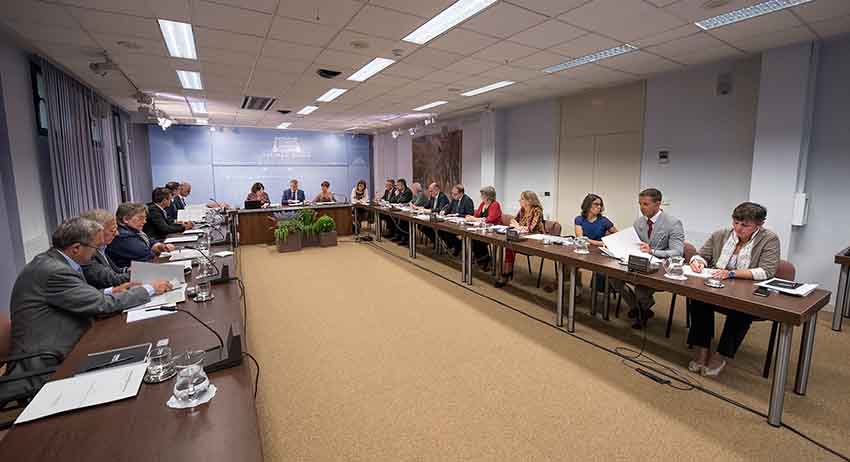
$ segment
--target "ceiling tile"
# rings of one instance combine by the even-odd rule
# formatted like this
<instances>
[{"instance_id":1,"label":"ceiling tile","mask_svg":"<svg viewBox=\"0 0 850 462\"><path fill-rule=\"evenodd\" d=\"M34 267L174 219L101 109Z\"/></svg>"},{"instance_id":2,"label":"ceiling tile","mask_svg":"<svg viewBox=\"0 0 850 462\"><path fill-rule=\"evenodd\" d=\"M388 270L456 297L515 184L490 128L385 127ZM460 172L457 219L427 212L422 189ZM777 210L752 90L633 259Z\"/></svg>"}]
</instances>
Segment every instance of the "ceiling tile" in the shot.
<instances>
[{"instance_id":1,"label":"ceiling tile","mask_svg":"<svg viewBox=\"0 0 850 462\"><path fill-rule=\"evenodd\" d=\"M32 42L38 41L42 42L81 47L89 49L92 48L98 48L98 45L92 40L88 34L78 27L72 28L67 28L56 26L51 26L51 34L44 34L44 25L40 24L25 22L10 21L5 24L24 38Z\"/></svg>"},{"instance_id":2,"label":"ceiling tile","mask_svg":"<svg viewBox=\"0 0 850 462\"><path fill-rule=\"evenodd\" d=\"M197 25L232 32L265 37L272 19L272 15L200 0L196 0L192 16L192 22Z\"/></svg>"},{"instance_id":3,"label":"ceiling tile","mask_svg":"<svg viewBox=\"0 0 850 462\"><path fill-rule=\"evenodd\" d=\"M510 37L510 41L537 48L544 49L576 38L585 34L586 32L571 25L555 20L550 20Z\"/></svg>"},{"instance_id":4,"label":"ceiling tile","mask_svg":"<svg viewBox=\"0 0 850 462\"><path fill-rule=\"evenodd\" d=\"M163 40L154 40L137 37L131 37L119 35L105 34L92 34L93 39L108 52L112 56L130 54L130 55L139 53L166 57L169 56Z\"/></svg>"},{"instance_id":5,"label":"ceiling tile","mask_svg":"<svg viewBox=\"0 0 850 462\"><path fill-rule=\"evenodd\" d=\"M509 3L529 9L541 14L553 17L557 16L588 2L590 0L507 0Z\"/></svg>"},{"instance_id":6,"label":"ceiling tile","mask_svg":"<svg viewBox=\"0 0 850 462\"><path fill-rule=\"evenodd\" d=\"M255 36L240 34L201 27L193 27L196 43L199 48L206 47L247 53L256 55L259 51L263 43L263 39Z\"/></svg>"},{"instance_id":7,"label":"ceiling tile","mask_svg":"<svg viewBox=\"0 0 850 462\"><path fill-rule=\"evenodd\" d=\"M444 68L445 70L470 75L479 74L499 66L499 64L493 62L471 58L465 58Z\"/></svg>"},{"instance_id":8,"label":"ceiling tile","mask_svg":"<svg viewBox=\"0 0 850 462\"><path fill-rule=\"evenodd\" d=\"M454 3L457 0L371 0L370 3L376 5L397 10L398 11L405 12L429 19Z\"/></svg>"},{"instance_id":9,"label":"ceiling tile","mask_svg":"<svg viewBox=\"0 0 850 462\"><path fill-rule=\"evenodd\" d=\"M631 42L631 44L641 48L660 44L679 39L701 32L703 30L692 24L688 24L664 32Z\"/></svg>"},{"instance_id":10,"label":"ceiling tile","mask_svg":"<svg viewBox=\"0 0 850 462\"><path fill-rule=\"evenodd\" d=\"M336 67L341 67L358 69L372 60L370 57L361 55L338 51L330 49L326 49L315 59L315 63L332 69Z\"/></svg>"},{"instance_id":11,"label":"ceiling tile","mask_svg":"<svg viewBox=\"0 0 850 462\"><path fill-rule=\"evenodd\" d=\"M802 19L807 22L815 22L850 15L850 1L844 0L817 0L793 8L792 10Z\"/></svg>"},{"instance_id":12,"label":"ceiling tile","mask_svg":"<svg viewBox=\"0 0 850 462\"><path fill-rule=\"evenodd\" d=\"M435 82L417 81L418 82L413 82L407 85L390 90L386 95L391 96L411 96L442 87L443 85Z\"/></svg>"},{"instance_id":13,"label":"ceiling tile","mask_svg":"<svg viewBox=\"0 0 850 462\"><path fill-rule=\"evenodd\" d=\"M684 24L687 22L641 0L596 0L592 2L577 8L559 17L565 21L624 42L632 41L644 37L657 34Z\"/></svg>"},{"instance_id":14,"label":"ceiling tile","mask_svg":"<svg viewBox=\"0 0 850 462\"><path fill-rule=\"evenodd\" d=\"M445 84L449 84L469 77L468 74L459 73L445 70L438 70L422 78L424 81L441 83Z\"/></svg>"},{"instance_id":15,"label":"ceiling tile","mask_svg":"<svg viewBox=\"0 0 850 462\"><path fill-rule=\"evenodd\" d=\"M211 75L215 75L222 76L237 82L246 82L250 75L251 71L251 67L237 67L226 64L210 62L208 63L203 63L202 67L204 76Z\"/></svg>"},{"instance_id":16,"label":"ceiling tile","mask_svg":"<svg viewBox=\"0 0 850 462\"><path fill-rule=\"evenodd\" d=\"M773 13L761 16L708 31L708 33L722 40L729 42L742 40L747 37L759 35L792 28L803 24L789 11L779 11Z\"/></svg>"},{"instance_id":17,"label":"ceiling tile","mask_svg":"<svg viewBox=\"0 0 850 462\"><path fill-rule=\"evenodd\" d=\"M517 82L521 82L538 77L542 74L539 70L531 70L529 69L505 65L490 70L484 73L479 75L479 77L484 76L489 76L498 80L509 80Z\"/></svg>"},{"instance_id":18,"label":"ceiling tile","mask_svg":"<svg viewBox=\"0 0 850 462\"><path fill-rule=\"evenodd\" d=\"M705 8L706 0L680 0L664 7L666 11L688 22L693 22L723 14L756 4L764 2L766 0L731 0L721 6L710 8Z\"/></svg>"},{"instance_id":19,"label":"ceiling tile","mask_svg":"<svg viewBox=\"0 0 850 462\"><path fill-rule=\"evenodd\" d=\"M3 12L2 17L2 21L17 21L57 26L74 29L80 27L73 17L68 14L68 10L63 6L45 3L39 1L29 0L0 0L0 8Z\"/></svg>"},{"instance_id":20,"label":"ceiling tile","mask_svg":"<svg viewBox=\"0 0 850 462\"><path fill-rule=\"evenodd\" d=\"M262 49L262 57L279 58L286 60L312 61L321 53L322 49L318 47L310 46L287 42L270 39L266 39Z\"/></svg>"},{"instance_id":21,"label":"ceiling tile","mask_svg":"<svg viewBox=\"0 0 850 462\"><path fill-rule=\"evenodd\" d=\"M642 51L636 51L607 59L599 63L603 66L635 74L644 75L649 75L664 72L683 69L684 66L676 62Z\"/></svg>"},{"instance_id":22,"label":"ceiling tile","mask_svg":"<svg viewBox=\"0 0 850 462\"><path fill-rule=\"evenodd\" d=\"M229 5L235 7L256 11L264 13L273 14L278 4L278 0L214 0L218 3ZM196 4L195 9L197 10L198 6Z\"/></svg>"},{"instance_id":23,"label":"ceiling tile","mask_svg":"<svg viewBox=\"0 0 850 462\"><path fill-rule=\"evenodd\" d=\"M242 67L249 67L253 65L257 58L256 54L217 49L206 47L198 47L198 58L204 63L211 62L225 64Z\"/></svg>"},{"instance_id":24,"label":"ceiling tile","mask_svg":"<svg viewBox=\"0 0 850 462\"><path fill-rule=\"evenodd\" d=\"M205 89L208 91L225 93L230 94L241 94L245 82L236 80L226 76L220 76L210 73L206 73L202 76Z\"/></svg>"},{"instance_id":25,"label":"ceiling tile","mask_svg":"<svg viewBox=\"0 0 850 462\"><path fill-rule=\"evenodd\" d=\"M156 20L151 18L141 18L122 14L108 13L85 9L69 7L68 10L84 29L90 32L101 32L141 37L152 39L161 39L161 34Z\"/></svg>"},{"instance_id":26,"label":"ceiling tile","mask_svg":"<svg viewBox=\"0 0 850 462\"><path fill-rule=\"evenodd\" d=\"M256 68L265 71L272 71L288 73L295 73L300 74L310 68L312 63L310 61L290 60L285 58L271 57L261 57L256 64Z\"/></svg>"},{"instance_id":27,"label":"ceiling tile","mask_svg":"<svg viewBox=\"0 0 850 462\"><path fill-rule=\"evenodd\" d=\"M436 68L442 68L447 66L462 59L462 55L425 47L420 49L406 57L403 62L415 65Z\"/></svg>"},{"instance_id":28,"label":"ceiling tile","mask_svg":"<svg viewBox=\"0 0 850 462\"><path fill-rule=\"evenodd\" d=\"M534 70L541 70L547 67L568 61L570 58L554 53L546 51L542 51L532 55L513 61L512 65Z\"/></svg>"},{"instance_id":29,"label":"ceiling tile","mask_svg":"<svg viewBox=\"0 0 850 462\"><path fill-rule=\"evenodd\" d=\"M689 52L676 57L675 60L689 65L694 65L711 62L719 61L727 59L740 58L746 56L743 52L724 44L724 45L717 47L693 50Z\"/></svg>"},{"instance_id":30,"label":"ceiling tile","mask_svg":"<svg viewBox=\"0 0 850 462\"><path fill-rule=\"evenodd\" d=\"M803 42L817 40L817 38L806 25L792 28L746 38L729 42L734 46L742 50L749 52L758 52L773 48L777 48Z\"/></svg>"},{"instance_id":31,"label":"ceiling tile","mask_svg":"<svg viewBox=\"0 0 850 462\"><path fill-rule=\"evenodd\" d=\"M461 25L462 28L471 30L482 33L499 37L506 38L541 23L547 19L545 16L505 3L498 3L470 19Z\"/></svg>"},{"instance_id":32,"label":"ceiling tile","mask_svg":"<svg viewBox=\"0 0 850 462\"><path fill-rule=\"evenodd\" d=\"M688 37L647 48L654 53L679 61L679 57L696 51L722 47L726 46L723 42L703 32Z\"/></svg>"},{"instance_id":33,"label":"ceiling tile","mask_svg":"<svg viewBox=\"0 0 850 462\"><path fill-rule=\"evenodd\" d=\"M410 84L414 80L405 78L380 74L369 79L367 82L361 84L359 85L374 89L377 93L379 89L384 89L379 93L384 93L396 88L402 87Z\"/></svg>"},{"instance_id":34,"label":"ceiling tile","mask_svg":"<svg viewBox=\"0 0 850 462\"><path fill-rule=\"evenodd\" d=\"M87 8L95 10L146 17L154 17L150 9L145 3L134 0L63 0L63 3L83 8Z\"/></svg>"},{"instance_id":35,"label":"ceiling tile","mask_svg":"<svg viewBox=\"0 0 850 462\"><path fill-rule=\"evenodd\" d=\"M500 39L493 37L462 29L456 28L442 35L438 38L428 43L429 47L453 52L465 55L471 54L489 46L499 41Z\"/></svg>"},{"instance_id":36,"label":"ceiling tile","mask_svg":"<svg viewBox=\"0 0 850 462\"><path fill-rule=\"evenodd\" d=\"M402 77L412 79L418 79L436 70L436 68L428 67L408 63L405 61L398 62L385 69L381 74Z\"/></svg>"},{"instance_id":37,"label":"ceiling tile","mask_svg":"<svg viewBox=\"0 0 850 462\"><path fill-rule=\"evenodd\" d=\"M102 57L102 51L99 46L93 45L88 47L70 43L58 43L32 40L34 47L44 54L59 61L63 64L76 62L81 66L87 68L91 61Z\"/></svg>"},{"instance_id":38,"label":"ceiling tile","mask_svg":"<svg viewBox=\"0 0 850 462\"><path fill-rule=\"evenodd\" d=\"M842 17L816 22L810 24L817 34L822 37L829 37L850 32L850 15Z\"/></svg>"},{"instance_id":39,"label":"ceiling tile","mask_svg":"<svg viewBox=\"0 0 850 462\"><path fill-rule=\"evenodd\" d=\"M310 0L309 2L301 0L280 0L280 5L278 9L278 15L315 23L320 24L334 26L341 26L346 24L357 12L362 7L365 2L360 2L352 0Z\"/></svg>"},{"instance_id":40,"label":"ceiling tile","mask_svg":"<svg viewBox=\"0 0 850 462\"><path fill-rule=\"evenodd\" d=\"M414 30L424 23L423 18L415 16L376 6L368 5L360 11L346 27L346 29L377 36L393 40L400 40Z\"/></svg>"},{"instance_id":41,"label":"ceiling tile","mask_svg":"<svg viewBox=\"0 0 850 462\"><path fill-rule=\"evenodd\" d=\"M549 50L570 57L577 58L598 51L607 49L621 45L621 43L614 40L591 33L580 37L576 39L554 47Z\"/></svg>"},{"instance_id":42,"label":"ceiling tile","mask_svg":"<svg viewBox=\"0 0 850 462\"><path fill-rule=\"evenodd\" d=\"M329 46L336 50L372 57L382 57L394 59L398 59L409 54L418 47L413 44L397 40L391 40L347 30L340 32ZM357 44L356 48L352 43ZM394 51L398 51L398 56Z\"/></svg>"},{"instance_id":43,"label":"ceiling tile","mask_svg":"<svg viewBox=\"0 0 850 462\"><path fill-rule=\"evenodd\" d=\"M595 86L605 85L615 83L636 80L638 77L619 71L610 69L594 64L585 65L573 68L557 73L561 77L565 77L587 82Z\"/></svg>"},{"instance_id":44,"label":"ceiling tile","mask_svg":"<svg viewBox=\"0 0 850 462\"><path fill-rule=\"evenodd\" d=\"M146 3L150 9L153 16L157 18L167 19L176 21L187 22L191 22L189 2L188 0L146 0Z\"/></svg>"},{"instance_id":45,"label":"ceiling tile","mask_svg":"<svg viewBox=\"0 0 850 462\"><path fill-rule=\"evenodd\" d=\"M334 27L325 26L312 23L284 18L279 16L274 18L270 35L273 38L286 41L316 46L324 46L331 41L338 29Z\"/></svg>"},{"instance_id":46,"label":"ceiling tile","mask_svg":"<svg viewBox=\"0 0 850 462\"><path fill-rule=\"evenodd\" d=\"M507 64L520 58L528 56L540 51L536 49L508 41L503 41L472 55L473 58L492 61L502 64Z\"/></svg>"},{"instance_id":47,"label":"ceiling tile","mask_svg":"<svg viewBox=\"0 0 850 462\"><path fill-rule=\"evenodd\" d=\"M247 88L247 93L256 96L271 96L276 97L282 95L285 89L294 83L299 78L298 74L284 74L276 72L261 71L255 70L251 78ZM319 96L318 93L315 97Z\"/></svg>"}]
</instances>

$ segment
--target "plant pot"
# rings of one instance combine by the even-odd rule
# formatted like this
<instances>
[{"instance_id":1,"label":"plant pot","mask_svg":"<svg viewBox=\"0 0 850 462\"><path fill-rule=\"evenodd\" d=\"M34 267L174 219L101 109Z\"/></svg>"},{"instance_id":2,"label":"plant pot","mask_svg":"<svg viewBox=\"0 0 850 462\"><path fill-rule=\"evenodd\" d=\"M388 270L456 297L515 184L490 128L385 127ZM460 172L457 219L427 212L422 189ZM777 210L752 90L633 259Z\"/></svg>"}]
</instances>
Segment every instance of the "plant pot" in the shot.
<instances>
[{"instance_id":1,"label":"plant pot","mask_svg":"<svg viewBox=\"0 0 850 462\"><path fill-rule=\"evenodd\" d=\"M303 232L299 234L301 234L302 246L304 247L319 246L320 244L319 237L319 233L311 233Z\"/></svg>"},{"instance_id":2,"label":"plant pot","mask_svg":"<svg viewBox=\"0 0 850 462\"><path fill-rule=\"evenodd\" d=\"M280 253L297 251L302 249L302 241L300 233L291 233L286 240L277 240L276 243L277 248Z\"/></svg>"},{"instance_id":3,"label":"plant pot","mask_svg":"<svg viewBox=\"0 0 850 462\"><path fill-rule=\"evenodd\" d=\"M329 232L319 233L319 246L323 247L337 246L337 231L331 231Z\"/></svg>"}]
</instances>

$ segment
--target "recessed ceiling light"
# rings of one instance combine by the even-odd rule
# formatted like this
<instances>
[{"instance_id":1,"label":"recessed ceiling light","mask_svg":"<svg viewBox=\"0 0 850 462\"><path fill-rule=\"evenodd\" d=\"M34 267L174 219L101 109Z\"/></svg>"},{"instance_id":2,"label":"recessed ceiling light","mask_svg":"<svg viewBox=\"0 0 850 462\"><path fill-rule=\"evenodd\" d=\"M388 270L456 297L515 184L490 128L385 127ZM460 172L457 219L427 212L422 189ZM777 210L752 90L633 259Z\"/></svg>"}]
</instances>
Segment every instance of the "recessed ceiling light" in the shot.
<instances>
[{"instance_id":1,"label":"recessed ceiling light","mask_svg":"<svg viewBox=\"0 0 850 462\"><path fill-rule=\"evenodd\" d=\"M208 125L208 119L204 118L196 118L196 123L200 125Z\"/></svg>"},{"instance_id":2,"label":"recessed ceiling light","mask_svg":"<svg viewBox=\"0 0 850 462\"><path fill-rule=\"evenodd\" d=\"M473 96L508 86L516 83L512 81L501 81L492 84L462 93L460 95L467 96Z\"/></svg>"},{"instance_id":3,"label":"recessed ceiling light","mask_svg":"<svg viewBox=\"0 0 850 462\"><path fill-rule=\"evenodd\" d=\"M322 102L328 102L332 101L343 94L348 90L346 89L332 88L334 89L329 90L317 99L317 101Z\"/></svg>"},{"instance_id":4,"label":"recessed ceiling light","mask_svg":"<svg viewBox=\"0 0 850 462\"><path fill-rule=\"evenodd\" d=\"M298 110L297 114L302 115L308 115L318 109L318 107L316 106L309 105L302 108L299 112Z\"/></svg>"},{"instance_id":5,"label":"recessed ceiling light","mask_svg":"<svg viewBox=\"0 0 850 462\"><path fill-rule=\"evenodd\" d=\"M447 101L434 101L434 102L412 109L415 111L421 111L425 110L442 105L447 104Z\"/></svg>"},{"instance_id":6,"label":"recessed ceiling light","mask_svg":"<svg viewBox=\"0 0 850 462\"><path fill-rule=\"evenodd\" d=\"M193 90L202 90L203 88L201 77L200 73L194 71L176 70L177 74L183 88Z\"/></svg>"},{"instance_id":7,"label":"recessed ceiling light","mask_svg":"<svg viewBox=\"0 0 850 462\"><path fill-rule=\"evenodd\" d=\"M287 129L292 124L289 122L285 122L280 124L275 128L280 129Z\"/></svg>"},{"instance_id":8,"label":"recessed ceiling light","mask_svg":"<svg viewBox=\"0 0 850 462\"><path fill-rule=\"evenodd\" d=\"M709 18L693 23L704 30L709 30L738 22L806 3L808 3L813 0L770 0L765 2L750 6Z\"/></svg>"},{"instance_id":9,"label":"recessed ceiling light","mask_svg":"<svg viewBox=\"0 0 850 462\"><path fill-rule=\"evenodd\" d=\"M161 19L157 19L171 57L190 59L197 59L197 54L191 24Z\"/></svg>"},{"instance_id":10,"label":"recessed ceiling light","mask_svg":"<svg viewBox=\"0 0 850 462\"><path fill-rule=\"evenodd\" d=\"M498 0L459 0L405 37L402 39L405 41L415 43L420 45L424 44L496 2Z\"/></svg>"},{"instance_id":11,"label":"recessed ceiling light","mask_svg":"<svg viewBox=\"0 0 850 462\"><path fill-rule=\"evenodd\" d=\"M394 60L383 58L375 58L346 79L348 80L362 82L374 75L395 62Z\"/></svg>"},{"instance_id":12,"label":"recessed ceiling light","mask_svg":"<svg viewBox=\"0 0 850 462\"><path fill-rule=\"evenodd\" d=\"M638 48L629 44L624 44L624 45L596 52L559 64L545 68L542 72L549 73L554 73L579 66L601 60L638 50Z\"/></svg>"},{"instance_id":13,"label":"recessed ceiling light","mask_svg":"<svg viewBox=\"0 0 850 462\"><path fill-rule=\"evenodd\" d=\"M189 104L193 113L196 114L204 114L208 113L205 101L191 100L190 99Z\"/></svg>"}]
</instances>

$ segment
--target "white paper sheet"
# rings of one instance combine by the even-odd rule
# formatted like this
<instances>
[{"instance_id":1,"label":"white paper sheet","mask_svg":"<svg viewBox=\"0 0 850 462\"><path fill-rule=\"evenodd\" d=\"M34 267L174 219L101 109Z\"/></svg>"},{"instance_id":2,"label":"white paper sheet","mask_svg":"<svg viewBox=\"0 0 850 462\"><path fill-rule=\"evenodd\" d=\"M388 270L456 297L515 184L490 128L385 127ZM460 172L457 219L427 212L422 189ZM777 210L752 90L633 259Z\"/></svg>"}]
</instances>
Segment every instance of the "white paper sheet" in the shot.
<instances>
[{"instance_id":1,"label":"white paper sheet","mask_svg":"<svg viewBox=\"0 0 850 462\"><path fill-rule=\"evenodd\" d=\"M145 309L166 305L173 305L185 302L186 298L185 293L187 286L186 284L181 284L172 290L159 295L155 295L147 304L135 307L125 310L125 312L135 311Z\"/></svg>"},{"instance_id":2,"label":"white paper sheet","mask_svg":"<svg viewBox=\"0 0 850 462\"><path fill-rule=\"evenodd\" d=\"M197 242L200 236L197 234L188 234L190 235L185 235L170 237L165 239L164 243L169 244Z\"/></svg>"},{"instance_id":3,"label":"white paper sheet","mask_svg":"<svg viewBox=\"0 0 850 462\"><path fill-rule=\"evenodd\" d=\"M172 262L184 260L189 260L199 258L203 258L203 254L199 251L194 249L180 249L169 253L170 261Z\"/></svg>"},{"instance_id":4,"label":"white paper sheet","mask_svg":"<svg viewBox=\"0 0 850 462\"><path fill-rule=\"evenodd\" d=\"M178 214L177 221L205 221L207 209L205 206L195 207L196 206L191 206L184 209L178 210Z\"/></svg>"},{"instance_id":5,"label":"white paper sheet","mask_svg":"<svg viewBox=\"0 0 850 462\"><path fill-rule=\"evenodd\" d=\"M182 263L174 264L162 264L133 261L130 268L131 282L136 282L142 284L149 284L159 280L185 282L184 267Z\"/></svg>"},{"instance_id":6,"label":"white paper sheet","mask_svg":"<svg viewBox=\"0 0 850 462\"><path fill-rule=\"evenodd\" d=\"M426 221L430 221L430 215L428 214L418 214L420 215L415 215L414 218L419 220Z\"/></svg>"},{"instance_id":7,"label":"white paper sheet","mask_svg":"<svg viewBox=\"0 0 850 462\"><path fill-rule=\"evenodd\" d=\"M609 252L614 255L619 259L627 258L630 254L650 259L651 263L659 263L661 260L647 253L639 251L641 242L633 226L626 229L603 237L602 239Z\"/></svg>"},{"instance_id":8,"label":"white paper sheet","mask_svg":"<svg viewBox=\"0 0 850 462\"><path fill-rule=\"evenodd\" d=\"M120 400L136 396L142 382L148 363L144 362L126 367L107 368L100 372L93 372L46 383L15 421L16 424L27 422L68 411Z\"/></svg>"},{"instance_id":9,"label":"white paper sheet","mask_svg":"<svg viewBox=\"0 0 850 462\"><path fill-rule=\"evenodd\" d=\"M202 228L201 229L195 228L194 228L185 231L181 234L187 235L198 234L202 234L206 231Z\"/></svg>"},{"instance_id":10,"label":"white paper sheet","mask_svg":"<svg viewBox=\"0 0 850 462\"><path fill-rule=\"evenodd\" d=\"M141 309L139 310L134 310L127 312L126 321L128 323L164 316L177 313L176 311L156 310L149 311L146 309Z\"/></svg>"},{"instance_id":11,"label":"white paper sheet","mask_svg":"<svg viewBox=\"0 0 850 462\"><path fill-rule=\"evenodd\" d=\"M569 238L550 235L544 234L531 234L524 237L528 239L541 241L547 239L553 242L559 242L566 245L570 242Z\"/></svg>"},{"instance_id":12,"label":"white paper sheet","mask_svg":"<svg viewBox=\"0 0 850 462\"><path fill-rule=\"evenodd\" d=\"M713 273L717 269L711 268L703 268L702 272L698 273L694 272L688 263L683 266L684 274L685 276L689 277L693 276L694 277L705 279L711 278Z\"/></svg>"},{"instance_id":13,"label":"white paper sheet","mask_svg":"<svg viewBox=\"0 0 850 462\"><path fill-rule=\"evenodd\" d=\"M768 284L773 281L779 281L794 282L776 278L772 278L761 282L755 285L769 288L770 290L774 290L785 294L797 296L807 296L818 287L818 284L804 284L796 289L788 289L776 287Z\"/></svg>"},{"instance_id":14,"label":"white paper sheet","mask_svg":"<svg viewBox=\"0 0 850 462\"><path fill-rule=\"evenodd\" d=\"M234 252L230 251L219 251L221 252L214 253L213 256L217 257L222 258L228 257L234 255Z\"/></svg>"}]
</instances>

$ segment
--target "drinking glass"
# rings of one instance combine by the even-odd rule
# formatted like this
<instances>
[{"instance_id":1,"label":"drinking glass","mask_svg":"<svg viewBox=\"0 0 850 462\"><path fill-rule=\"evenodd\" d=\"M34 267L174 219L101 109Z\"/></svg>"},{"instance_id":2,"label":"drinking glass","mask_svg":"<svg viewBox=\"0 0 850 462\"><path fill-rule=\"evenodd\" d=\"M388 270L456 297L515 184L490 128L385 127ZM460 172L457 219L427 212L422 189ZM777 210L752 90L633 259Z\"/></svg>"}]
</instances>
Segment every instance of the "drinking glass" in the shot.
<instances>
[{"instance_id":1,"label":"drinking glass","mask_svg":"<svg viewBox=\"0 0 850 462\"><path fill-rule=\"evenodd\" d=\"M574 243L575 244L574 253L581 254L590 254L588 246L589 244L587 237L582 236L575 238Z\"/></svg>"},{"instance_id":2,"label":"drinking glass","mask_svg":"<svg viewBox=\"0 0 850 462\"><path fill-rule=\"evenodd\" d=\"M197 404L206 392L209 386L209 380L203 369L203 364L205 353L200 350L189 350L176 357L175 362L175 367L177 370L177 377L174 388L174 395L178 400L191 405Z\"/></svg>"},{"instance_id":3,"label":"drinking glass","mask_svg":"<svg viewBox=\"0 0 850 462\"><path fill-rule=\"evenodd\" d=\"M149 363L144 380L149 383L159 383L173 376L175 371L174 366L174 361L172 357L172 351L168 346L158 347L151 350L149 357Z\"/></svg>"},{"instance_id":4,"label":"drinking glass","mask_svg":"<svg viewBox=\"0 0 850 462\"><path fill-rule=\"evenodd\" d=\"M676 280L682 280L687 279L684 273L684 258L680 256L677 256L668 258L664 263L665 275L668 278Z\"/></svg>"}]
</instances>

